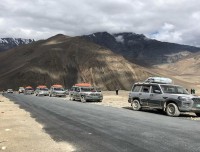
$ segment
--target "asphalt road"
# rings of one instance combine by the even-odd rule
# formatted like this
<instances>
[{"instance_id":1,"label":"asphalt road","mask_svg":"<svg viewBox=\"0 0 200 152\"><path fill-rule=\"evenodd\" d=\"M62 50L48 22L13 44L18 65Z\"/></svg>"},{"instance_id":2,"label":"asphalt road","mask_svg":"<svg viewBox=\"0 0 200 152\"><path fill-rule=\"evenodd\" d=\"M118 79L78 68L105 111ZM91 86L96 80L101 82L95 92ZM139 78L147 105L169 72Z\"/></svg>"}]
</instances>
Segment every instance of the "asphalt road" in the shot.
<instances>
[{"instance_id":1,"label":"asphalt road","mask_svg":"<svg viewBox=\"0 0 200 152\"><path fill-rule=\"evenodd\" d=\"M72 101L66 101L61 98L37 97L33 95L13 94L5 95L22 108L30 112L35 119L44 126L44 131L47 133L56 141L68 142L74 145L78 152L180 152L200 152L200 122L184 119L181 117L176 118L150 112L134 111L126 109L122 109L102 106L89 103L84 103Z\"/></svg>"}]
</instances>

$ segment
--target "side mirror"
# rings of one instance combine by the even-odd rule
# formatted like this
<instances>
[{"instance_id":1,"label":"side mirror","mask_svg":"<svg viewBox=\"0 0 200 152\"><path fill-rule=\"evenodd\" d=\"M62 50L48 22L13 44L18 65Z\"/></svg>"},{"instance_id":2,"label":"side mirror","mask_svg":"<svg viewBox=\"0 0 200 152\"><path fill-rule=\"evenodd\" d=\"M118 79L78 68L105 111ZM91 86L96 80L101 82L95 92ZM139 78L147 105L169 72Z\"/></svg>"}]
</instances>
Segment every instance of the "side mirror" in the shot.
<instances>
[{"instance_id":1,"label":"side mirror","mask_svg":"<svg viewBox=\"0 0 200 152\"><path fill-rule=\"evenodd\" d=\"M160 94L162 92L159 90L154 90L154 93Z\"/></svg>"}]
</instances>

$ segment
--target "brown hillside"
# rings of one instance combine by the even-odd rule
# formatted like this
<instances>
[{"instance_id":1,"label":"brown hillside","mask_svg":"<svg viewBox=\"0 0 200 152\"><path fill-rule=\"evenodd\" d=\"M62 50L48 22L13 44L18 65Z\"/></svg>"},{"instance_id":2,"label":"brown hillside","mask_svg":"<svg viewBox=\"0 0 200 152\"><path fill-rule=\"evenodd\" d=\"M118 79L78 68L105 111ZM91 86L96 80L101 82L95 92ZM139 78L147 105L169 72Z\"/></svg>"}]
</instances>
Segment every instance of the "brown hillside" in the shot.
<instances>
[{"instance_id":1,"label":"brown hillside","mask_svg":"<svg viewBox=\"0 0 200 152\"><path fill-rule=\"evenodd\" d=\"M179 61L175 63L168 64L164 64L156 67L153 72L158 71L159 71L160 75L162 72L165 76L167 75L175 79L182 85L190 89L191 88L195 88L197 92L197 94L200 94L200 53L196 53L192 55Z\"/></svg>"},{"instance_id":2,"label":"brown hillside","mask_svg":"<svg viewBox=\"0 0 200 152\"><path fill-rule=\"evenodd\" d=\"M147 78L151 74L141 67L136 65L129 62L119 55L114 54L113 52L98 45L79 37L69 37L62 35L57 35L53 37L46 40L34 42L34 43L16 48L6 52L0 53L0 59L1 63L0 68L0 89L12 88L16 89L20 86L33 85L31 86L35 87L39 84L44 84L50 86L55 83L59 83L63 85L67 88L69 88L74 84L78 82L89 82L98 87L105 90L113 90L118 86L122 89L127 89L129 90L134 82L143 80Z\"/></svg>"}]
</instances>

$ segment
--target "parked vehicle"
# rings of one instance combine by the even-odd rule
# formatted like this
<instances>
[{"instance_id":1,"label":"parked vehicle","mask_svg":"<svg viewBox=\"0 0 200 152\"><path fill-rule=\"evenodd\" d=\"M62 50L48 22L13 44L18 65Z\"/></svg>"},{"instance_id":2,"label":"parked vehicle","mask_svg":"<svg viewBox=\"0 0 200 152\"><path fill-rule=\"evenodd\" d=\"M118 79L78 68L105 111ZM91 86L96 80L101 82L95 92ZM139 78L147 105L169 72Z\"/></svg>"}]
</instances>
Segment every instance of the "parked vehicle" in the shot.
<instances>
[{"instance_id":1,"label":"parked vehicle","mask_svg":"<svg viewBox=\"0 0 200 152\"><path fill-rule=\"evenodd\" d=\"M135 83L132 88L131 92L129 94L129 98L128 102L131 103L132 109L138 111L136 110L140 110L143 108L155 109L166 112L167 116L179 116L181 111L182 112L193 112L198 116L200 116L200 97L191 95L181 86L176 85L172 84L169 84L169 78L164 79L162 77L162 81L156 78L157 79L152 79L151 81L147 81L143 83Z\"/></svg>"},{"instance_id":2,"label":"parked vehicle","mask_svg":"<svg viewBox=\"0 0 200 152\"><path fill-rule=\"evenodd\" d=\"M49 88L48 90L47 86L43 85L40 85L36 87L35 91L35 95L38 96L48 96L49 94Z\"/></svg>"},{"instance_id":3,"label":"parked vehicle","mask_svg":"<svg viewBox=\"0 0 200 152\"><path fill-rule=\"evenodd\" d=\"M24 93L25 90L24 87L19 87L18 93L21 94L19 93Z\"/></svg>"},{"instance_id":4,"label":"parked vehicle","mask_svg":"<svg viewBox=\"0 0 200 152\"><path fill-rule=\"evenodd\" d=\"M13 89L9 89L8 88L7 93L13 93L14 92Z\"/></svg>"},{"instance_id":5,"label":"parked vehicle","mask_svg":"<svg viewBox=\"0 0 200 152\"><path fill-rule=\"evenodd\" d=\"M78 83L74 85L73 85L69 92L69 94L70 100L74 100L72 98L74 93L76 92L77 88L82 87L92 87L92 85L88 83Z\"/></svg>"},{"instance_id":6,"label":"parked vehicle","mask_svg":"<svg viewBox=\"0 0 200 152\"><path fill-rule=\"evenodd\" d=\"M31 86L27 86L26 88L25 86L24 94L27 95L34 94L34 90Z\"/></svg>"},{"instance_id":7,"label":"parked vehicle","mask_svg":"<svg viewBox=\"0 0 200 152\"><path fill-rule=\"evenodd\" d=\"M51 97L55 97L57 96L60 97L66 97L66 92L63 86L58 84L51 86L49 93L50 98Z\"/></svg>"},{"instance_id":8,"label":"parked vehicle","mask_svg":"<svg viewBox=\"0 0 200 152\"><path fill-rule=\"evenodd\" d=\"M82 102L91 101L95 101L102 102L103 98L103 97L102 93L97 91L96 88L92 87L90 84L86 83L82 83L80 84L75 84L72 88L70 92L70 99L73 100L80 100Z\"/></svg>"}]
</instances>

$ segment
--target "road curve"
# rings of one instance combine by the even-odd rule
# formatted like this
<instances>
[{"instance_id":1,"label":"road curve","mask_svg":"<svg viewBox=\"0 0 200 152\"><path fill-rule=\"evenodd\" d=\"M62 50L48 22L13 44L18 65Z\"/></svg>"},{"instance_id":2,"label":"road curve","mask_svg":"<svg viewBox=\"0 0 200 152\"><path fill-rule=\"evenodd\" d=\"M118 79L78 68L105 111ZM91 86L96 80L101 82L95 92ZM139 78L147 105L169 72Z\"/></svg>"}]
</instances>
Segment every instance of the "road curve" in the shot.
<instances>
[{"instance_id":1,"label":"road curve","mask_svg":"<svg viewBox=\"0 0 200 152\"><path fill-rule=\"evenodd\" d=\"M32 95L12 94L5 95L15 103L20 105L20 107L31 113L31 116L44 126L44 131L50 135L56 142L69 142L75 146L77 152L180 152L200 152L200 122L198 121L187 120L179 117L178 118L170 117L160 114L122 109L91 104L64 100L62 98L38 97Z\"/></svg>"}]
</instances>

